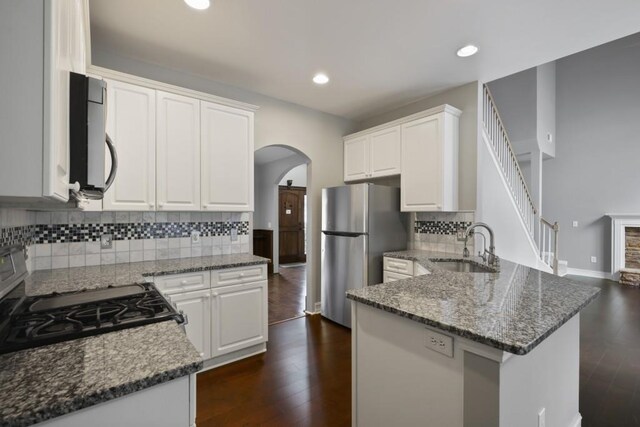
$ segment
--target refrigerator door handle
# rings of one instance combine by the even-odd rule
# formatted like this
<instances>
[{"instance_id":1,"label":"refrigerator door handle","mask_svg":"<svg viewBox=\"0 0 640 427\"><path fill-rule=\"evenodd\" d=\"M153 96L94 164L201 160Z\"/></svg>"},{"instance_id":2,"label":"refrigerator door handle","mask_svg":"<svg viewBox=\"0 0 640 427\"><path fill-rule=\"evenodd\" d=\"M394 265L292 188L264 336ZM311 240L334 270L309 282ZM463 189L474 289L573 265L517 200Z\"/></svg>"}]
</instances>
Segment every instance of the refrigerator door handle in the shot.
<instances>
[{"instance_id":1,"label":"refrigerator door handle","mask_svg":"<svg viewBox=\"0 0 640 427\"><path fill-rule=\"evenodd\" d=\"M322 233L329 236L335 236L352 237L356 237L364 235L366 235L366 233L354 232L343 232L331 231L323 230Z\"/></svg>"}]
</instances>

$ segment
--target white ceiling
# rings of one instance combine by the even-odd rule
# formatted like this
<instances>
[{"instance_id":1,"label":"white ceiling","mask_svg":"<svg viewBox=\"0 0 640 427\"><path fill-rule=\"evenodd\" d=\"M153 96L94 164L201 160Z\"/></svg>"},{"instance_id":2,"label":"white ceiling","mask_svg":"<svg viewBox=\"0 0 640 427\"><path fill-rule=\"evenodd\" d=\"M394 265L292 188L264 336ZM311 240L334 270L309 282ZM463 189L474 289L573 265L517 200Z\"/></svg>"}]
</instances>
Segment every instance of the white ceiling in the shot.
<instances>
[{"instance_id":1,"label":"white ceiling","mask_svg":"<svg viewBox=\"0 0 640 427\"><path fill-rule=\"evenodd\" d=\"M273 146L267 146L269 147L264 147L255 151L254 156L254 163L257 165L261 165L292 156L297 155L297 153L289 149L283 147Z\"/></svg>"},{"instance_id":2,"label":"white ceiling","mask_svg":"<svg viewBox=\"0 0 640 427\"><path fill-rule=\"evenodd\" d=\"M489 81L640 31L640 0L338 0L212 0L212 6L204 12L191 9L181 0L90 0L93 47L176 69L180 69L212 79L344 117L359 119L399 106L450 87L476 80ZM478 44L480 51L475 57L463 59L455 57L455 49L468 43ZM328 85L319 88L310 82L316 71L325 71L332 79Z\"/></svg>"}]
</instances>

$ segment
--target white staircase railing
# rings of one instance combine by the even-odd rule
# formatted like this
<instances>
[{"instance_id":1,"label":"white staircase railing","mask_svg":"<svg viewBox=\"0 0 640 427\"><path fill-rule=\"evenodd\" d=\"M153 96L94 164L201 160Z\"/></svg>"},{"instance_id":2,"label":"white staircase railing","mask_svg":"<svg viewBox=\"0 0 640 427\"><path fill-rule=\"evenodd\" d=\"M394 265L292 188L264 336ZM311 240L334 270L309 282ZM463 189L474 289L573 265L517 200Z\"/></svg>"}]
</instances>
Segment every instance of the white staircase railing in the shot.
<instances>
[{"instance_id":1,"label":"white staircase railing","mask_svg":"<svg viewBox=\"0 0 640 427\"><path fill-rule=\"evenodd\" d=\"M510 187L521 216L532 238L534 237L535 229L535 222L537 211L530 194L525 180L514 151L492 96L487 85L484 85L483 94L483 118L484 126L498 161L501 166L505 179Z\"/></svg>"},{"instance_id":2,"label":"white staircase railing","mask_svg":"<svg viewBox=\"0 0 640 427\"><path fill-rule=\"evenodd\" d=\"M557 222L553 223L553 224L541 217L540 218L540 230L539 245L540 257L542 261L553 269L554 274L558 274L559 261L558 256L558 236L559 226Z\"/></svg>"},{"instance_id":3,"label":"white staircase railing","mask_svg":"<svg viewBox=\"0 0 640 427\"><path fill-rule=\"evenodd\" d=\"M483 85L483 124L492 148L503 173L505 179L510 189L523 222L532 239L537 243L539 250L539 256L542 261L554 270L554 274L558 274L558 222L552 224L540 216L538 235L536 240L536 225L538 213L530 193L504 125L490 91L487 85Z\"/></svg>"}]
</instances>

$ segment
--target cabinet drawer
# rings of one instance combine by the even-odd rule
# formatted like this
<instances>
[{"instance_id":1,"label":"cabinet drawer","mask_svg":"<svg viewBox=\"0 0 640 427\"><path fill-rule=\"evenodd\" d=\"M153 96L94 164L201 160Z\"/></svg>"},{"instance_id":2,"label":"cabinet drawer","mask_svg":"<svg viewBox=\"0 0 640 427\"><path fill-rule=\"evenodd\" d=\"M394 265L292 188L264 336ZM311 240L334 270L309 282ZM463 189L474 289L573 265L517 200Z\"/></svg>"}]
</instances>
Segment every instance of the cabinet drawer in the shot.
<instances>
[{"instance_id":1,"label":"cabinet drawer","mask_svg":"<svg viewBox=\"0 0 640 427\"><path fill-rule=\"evenodd\" d=\"M255 282L267 279L267 268L266 264L231 269L215 270L211 271L211 286L216 287L241 284Z\"/></svg>"},{"instance_id":2,"label":"cabinet drawer","mask_svg":"<svg viewBox=\"0 0 640 427\"><path fill-rule=\"evenodd\" d=\"M160 276L154 277L154 282L157 288L162 292L166 294L172 294L180 292L186 292L205 289L209 289L210 285L210 275L209 271L203 271L203 272L164 276Z\"/></svg>"},{"instance_id":3,"label":"cabinet drawer","mask_svg":"<svg viewBox=\"0 0 640 427\"><path fill-rule=\"evenodd\" d=\"M407 279L412 277L412 276L399 273L396 273L388 271L384 271L383 274L383 281L384 283Z\"/></svg>"},{"instance_id":4,"label":"cabinet drawer","mask_svg":"<svg viewBox=\"0 0 640 427\"><path fill-rule=\"evenodd\" d=\"M411 276L413 275L414 271L413 261L409 260L388 257L384 257L383 264L383 270L396 273L399 273Z\"/></svg>"}]
</instances>

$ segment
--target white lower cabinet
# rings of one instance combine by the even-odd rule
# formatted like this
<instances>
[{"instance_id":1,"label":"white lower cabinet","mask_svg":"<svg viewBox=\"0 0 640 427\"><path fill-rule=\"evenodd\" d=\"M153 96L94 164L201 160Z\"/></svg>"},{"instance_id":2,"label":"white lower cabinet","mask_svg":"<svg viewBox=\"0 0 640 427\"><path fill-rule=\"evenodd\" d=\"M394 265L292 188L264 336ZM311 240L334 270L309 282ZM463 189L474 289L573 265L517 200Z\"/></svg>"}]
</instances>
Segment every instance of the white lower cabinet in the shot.
<instances>
[{"instance_id":1,"label":"white lower cabinet","mask_svg":"<svg viewBox=\"0 0 640 427\"><path fill-rule=\"evenodd\" d=\"M384 256L383 259L383 281L384 283L407 279L412 277L430 274L428 270L418 263L413 261L399 258Z\"/></svg>"},{"instance_id":2,"label":"white lower cabinet","mask_svg":"<svg viewBox=\"0 0 640 427\"><path fill-rule=\"evenodd\" d=\"M188 322L185 328L187 336L204 360L212 359L214 363L205 363L205 368L215 366L255 354L260 348L249 348L266 344L268 337L268 292L266 276L266 265L258 265L244 267L165 276L160 276L154 279L157 288L181 311L186 315ZM217 359L220 355L226 357Z\"/></svg>"},{"instance_id":3,"label":"white lower cabinet","mask_svg":"<svg viewBox=\"0 0 640 427\"><path fill-rule=\"evenodd\" d=\"M267 325L267 280L261 282L216 288L212 289L212 356L214 357L226 354L259 344L267 341L268 330Z\"/></svg>"},{"instance_id":4,"label":"white lower cabinet","mask_svg":"<svg viewBox=\"0 0 640 427\"><path fill-rule=\"evenodd\" d=\"M200 354L203 359L207 359L211 357L211 290L205 290L171 295L168 297L178 310L183 312L187 316L188 322L185 327L187 336L191 342Z\"/></svg>"}]
</instances>

